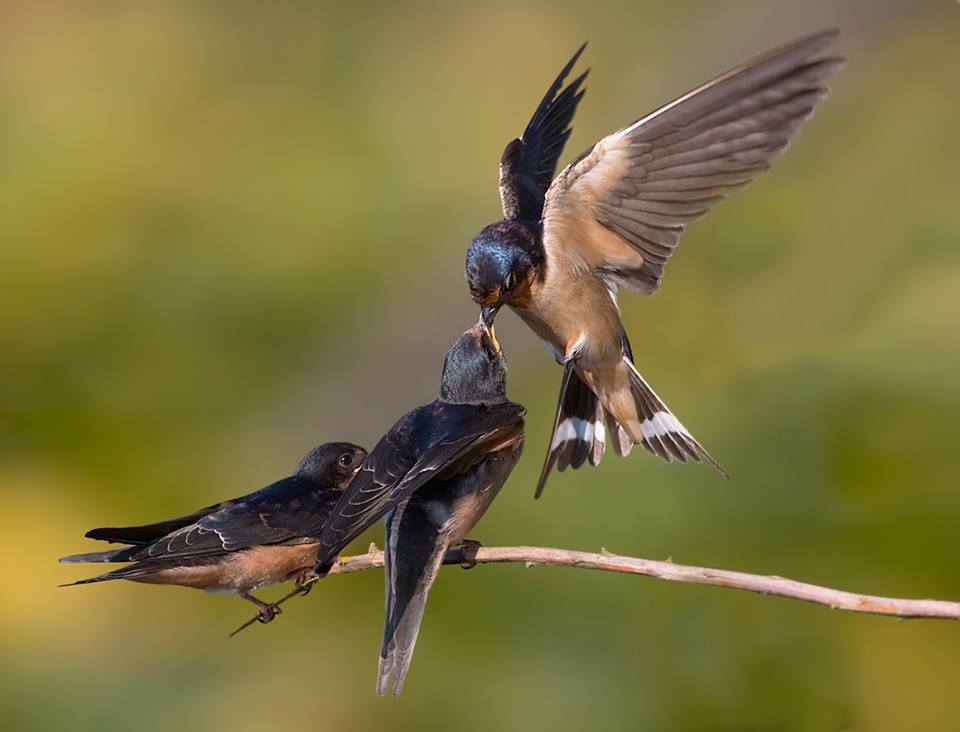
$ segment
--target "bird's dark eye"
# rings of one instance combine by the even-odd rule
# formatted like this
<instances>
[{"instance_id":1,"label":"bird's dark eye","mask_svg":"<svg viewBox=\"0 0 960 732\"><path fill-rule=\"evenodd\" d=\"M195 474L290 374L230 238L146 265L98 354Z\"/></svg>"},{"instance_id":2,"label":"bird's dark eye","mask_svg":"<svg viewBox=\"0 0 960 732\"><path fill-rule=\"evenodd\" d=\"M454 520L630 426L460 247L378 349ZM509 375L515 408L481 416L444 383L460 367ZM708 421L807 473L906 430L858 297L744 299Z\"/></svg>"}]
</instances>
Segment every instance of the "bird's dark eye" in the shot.
<instances>
[{"instance_id":1,"label":"bird's dark eye","mask_svg":"<svg viewBox=\"0 0 960 732\"><path fill-rule=\"evenodd\" d=\"M338 462L341 466L346 467L350 467L353 463L354 459L352 453L344 453L338 458Z\"/></svg>"}]
</instances>

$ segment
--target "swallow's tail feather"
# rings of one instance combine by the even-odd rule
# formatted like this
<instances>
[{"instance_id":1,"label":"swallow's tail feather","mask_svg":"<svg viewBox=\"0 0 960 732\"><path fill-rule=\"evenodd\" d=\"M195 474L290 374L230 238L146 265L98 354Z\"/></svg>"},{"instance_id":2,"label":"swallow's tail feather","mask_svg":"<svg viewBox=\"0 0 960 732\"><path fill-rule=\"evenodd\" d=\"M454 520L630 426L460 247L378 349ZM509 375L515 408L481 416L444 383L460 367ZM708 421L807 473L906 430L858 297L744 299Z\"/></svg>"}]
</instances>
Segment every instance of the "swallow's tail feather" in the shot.
<instances>
[{"instance_id":1,"label":"swallow's tail feather","mask_svg":"<svg viewBox=\"0 0 960 732\"><path fill-rule=\"evenodd\" d=\"M417 508L408 509L403 504L388 518L385 555L386 601L386 621L379 663L376 693L381 696L385 693L392 677L392 694L399 697L412 659L429 592L442 564L448 545L437 533L433 523Z\"/></svg>"},{"instance_id":2,"label":"swallow's tail feather","mask_svg":"<svg viewBox=\"0 0 960 732\"><path fill-rule=\"evenodd\" d=\"M618 406L610 409L611 413L633 442L640 444L653 455L667 462L707 461L721 473L728 477L726 472L674 415L638 372L628 355L623 355L623 372L627 378L627 385L621 386L612 401ZM627 390L633 408L624 416L623 409Z\"/></svg>"},{"instance_id":3,"label":"swallow's tail feather","mask_svg":"<svg viewBox=\"0 0 960 732\"><path fill-rule=\"evenodd\" d=\"M628 437L624 443L621 439L622 429L606 418L605 410L594 393L579 377L572 363L566 363L564 370L550 444L534 496L539 497L553 468L562 471L569 467L576 469L588 461L592 465L597 465L603 456L607 434L607 425L611 428L615 450L620 454L626 454L621 450L629 451L633 443Z\"/></svg>"},{"instance_id":4,"label":"swallow's tail feather","mask_svg":"<svg viewBox=\"0 0 960 732\"><path fill-rule=\"evenodd\" d=\"M114 572L110 572L104 574L59 585L57 587L67 587L88 584L118 579L122 579L124 578Z\"/></svg>"},{"instance_id":5,"label":"swallow's tail feather","mask_svg":"<svg viewBox=\"0 0 960 732\"><path fill-rule=\"evenodd\" d=\"M177 567L177 563L160 563L148 561L141 561L128 564L101 575L61 585L62 587L86 584L112 580L128 580L144 582L154 582L162 571Z\"/></svg>"},{"instance_id":6,"label":"swallow's tail feather","mask_svg":"<svg viewBox=\"0 0 960 732\"><path fill-rule=\"evenodd\" d=\"M60 587L64 587L80 585L120 579L132 579L137 577L144 576L152 571L147 572L136 564L131 564L104 574L60 585Z\"/></svg>"},{"instance_id":7,"label":"swallow's tail feather","mask_svg":"<svg viewBox=\"0 0 960 732\"><path fill-rule=\"evenodd\" d=\"M122 562L128 561L131 555L142 548L140 547L123 547L123 548L100 552L82 553L62 557L58 561L62 563L99 563Z\"/></svg>"}]
</instances>

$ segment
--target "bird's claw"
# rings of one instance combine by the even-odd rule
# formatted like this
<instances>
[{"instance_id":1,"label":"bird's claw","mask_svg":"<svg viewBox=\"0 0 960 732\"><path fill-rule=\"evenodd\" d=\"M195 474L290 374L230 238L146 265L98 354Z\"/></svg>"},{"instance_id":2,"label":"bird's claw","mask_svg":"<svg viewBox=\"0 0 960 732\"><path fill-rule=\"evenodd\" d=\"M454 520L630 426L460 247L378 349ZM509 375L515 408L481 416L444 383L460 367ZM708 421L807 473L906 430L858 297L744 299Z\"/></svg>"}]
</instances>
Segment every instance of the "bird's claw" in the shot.
<instances>
[{"instance_id":1,"label":"bird's claw","mask_svg":"<svg viewBox=\"0 0 960 732\"><path fill-rule=\"evenodd\" d=\"M257 617L257 621L262 624L267 624L273 621L276 617L278 615L282 613L282 608L275 604L267 605L261 608Z\"/></svg>"},{"instance_id":2,"label":"bird's claw","mask_svg":"<svg viewBox=\"0 0 960 732\"><path fill-rule=\"evenodd\" d=\"M316 583L318 576L312 572L307 572L297 578L295 582L295 588L303 597L310 593Z\"/></svg>"},{"instance_id":3,"label":"bird's claw","mask_svg":"<svg viewBox=\"0 0 960 732\"><path fill-rule=\"evenodd\" d=\"M461 542L459 547L462 557L461 568L468 570L474 568L477 564L477 552L483 545L478 541L468 539Z\"/></svg>"}]
</instances>

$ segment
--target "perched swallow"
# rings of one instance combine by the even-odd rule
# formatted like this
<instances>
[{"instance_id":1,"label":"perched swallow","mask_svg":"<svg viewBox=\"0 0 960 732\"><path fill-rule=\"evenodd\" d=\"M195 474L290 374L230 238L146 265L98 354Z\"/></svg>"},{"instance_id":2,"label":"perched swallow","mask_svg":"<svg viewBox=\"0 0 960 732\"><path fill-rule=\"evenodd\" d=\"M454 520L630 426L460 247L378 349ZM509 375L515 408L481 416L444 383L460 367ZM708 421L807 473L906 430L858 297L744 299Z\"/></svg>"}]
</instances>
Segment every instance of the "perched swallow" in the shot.
<instances>
[{"instance_id":1,"label":"perched swallow","mask_svg":"<svg viewBox=\"0 0 960 732\"><path fill-rule=\"evenodd\" d=\"M734 68L597 142L551 180L582 90L583 75L563 89L563 83L583 49L578 50L549 89L520 138L507 144L500 165L500 194L504 218L482 230L469 246L465 270L472 297L481 306L483 321L491 326L499 308L506 303L545 343L564 370L551 441L536 493L539 497L551 470L599 463L608 431L617 454L626 455L637 442L666 462L704 459L724 471L667 407L637 371L616 301L618 286L650 295L659 289L664 267L686 226L768 167L828 92L824 79L843 65L845 59L820 55L838 34L830 31L803 38Z\"/></svg>"},{"instance_id":2,"label":"perched swallow","mask_svg":"<svg viewBox=\"0 0 960 732\"><path fill-rule=\"evenodd\" d=\"M116 528L97 528L85 533L85 537L128 545L109 551L65 556L60 562L129 562L124 566L102 575L69 584L75 585L118 579L144 583L178 585L211 591L228 590L259 606L261 622L270 622L278 609L252 596L252 589L300 577L311 570L316 562L319 538L334 505L363 462L367 451L351 443L328 443L311 450L299 464L294 474L248 495L204 508L190 515L148 525Z\"/></svg>"},{"instance_id":3,"label":"perched swallow","mask_svg":"<svg viewBox=\"0 0 960 732\"><path fill-rule=\"evenodd\" d=\"M392 672L394 696L400 693L410 662L429 592L448 548L461 544L495 498L519 458L524 436L524 407L506 400L506 369L501 351L485 326L480 324L465 332L446 356L439 399L408 412L391 428L370 453L356 477L341 496L322 532L316 574L324 576L343 547L382 517L386 517L385 564L386 592L386 618L377 685L378 694L384 694Z\"/></svg>"}]
</instances>

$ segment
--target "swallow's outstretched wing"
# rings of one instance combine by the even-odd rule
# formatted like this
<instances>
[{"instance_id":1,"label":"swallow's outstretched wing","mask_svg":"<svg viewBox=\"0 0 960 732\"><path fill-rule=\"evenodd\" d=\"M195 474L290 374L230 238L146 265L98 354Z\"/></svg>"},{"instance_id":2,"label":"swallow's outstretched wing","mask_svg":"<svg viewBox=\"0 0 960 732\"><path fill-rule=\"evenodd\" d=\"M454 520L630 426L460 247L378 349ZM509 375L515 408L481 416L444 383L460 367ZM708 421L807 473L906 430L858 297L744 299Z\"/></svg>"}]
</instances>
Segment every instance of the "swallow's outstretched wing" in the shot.
<instances>
[{"instance_id":1,"label":"swallow's outstretched wing","mask_svg":"<svg viewBox=\"0 0 960 732\"><path fill-rule=\"evenodd\" d=\"M546 195L543 236L548 266L589 266L609 283L649 294L659 289L664 266L687 225L728 194L745 185L771 164L818 102L829 94L825 79L843 65L844 59L819 55L837 37L835 30L797 40L738 66L599 141L557 176Z\"/></svg>"},{"instance_id":2,"label":"swallow's outstretched wing","mask_svg":"<svg viewBox=\"0 0 960 732\"><path fill-rule=\"evenodd\" d=\"M559 158L572 131L571 124L577 107L585 92L581 86L588 72L583 73L564 88L563 83L585 48L585 43L577 51L561 71L538 106L520 138L511 141L505 148L500 165L500 192L504 218L537 221L541 216L544 196L554 176Z\"/></svg>"},{"instance_id":3,"label":"swallow's outstretched wing","mask_svg":"<svg viewBox=\"0 0 960 732\"><path fill-rule=\"evenodd\" d=\"M523 434L524 407L509 402L493 405L452 404L436 400L409 413L393 426L369 454L360 471L341 496L323 530L317 564L318 571L324 571L340 550L432 478L456 475L474 465L491 451Z\"/></svg>"}]
</instances>

